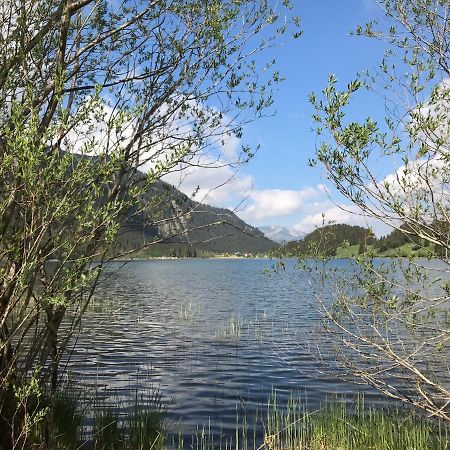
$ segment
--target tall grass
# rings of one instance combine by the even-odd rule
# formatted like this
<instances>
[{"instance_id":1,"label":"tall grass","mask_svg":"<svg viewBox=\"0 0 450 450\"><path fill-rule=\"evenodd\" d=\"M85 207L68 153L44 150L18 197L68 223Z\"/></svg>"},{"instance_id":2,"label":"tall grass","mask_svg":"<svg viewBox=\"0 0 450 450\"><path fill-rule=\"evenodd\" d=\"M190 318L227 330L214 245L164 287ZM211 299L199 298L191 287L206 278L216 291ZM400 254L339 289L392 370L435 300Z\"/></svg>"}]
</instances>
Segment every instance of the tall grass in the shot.
<instances>
[{"instance_id":1,"label":"tall grass","mask_svg":"<svg viewBox=\"0 0 450 450\"><path fill-rule=\"evenodd\" d=\"M411 410L387 409L380 409L367 405L362 398L356 405L333 401L326 402L324 406L313 411L308 411L300 401L292 399L283 407L274 397L269 402L265 414L257 413L249 422L247 417L237 418L234 433L226 435L220 432L212 433L210 424L197 430L189 439L183 439L181 431L175 443L179 449L208 450L385 450L445 450L450 448L450 432L442 422L432 421L415 414Z\"/></svg>"},{"instance_id":2,"label":"tall grass","mask_svg":"<svg viewBox=\"0 0 450 450\"><path fill-rule=\"evenodd\" d=\"M165 415L166 411L161 399L161 393L158 391L153 391L151 397L146 399L141 398L140 400L136 399L133 411L129 418L128 425L128 441L131 449L140 450L162 449L165 441Z\"/></svg>"},{"instance_id":3,"label":"tall grass","mask_svg":"<svg viewBox=\"0 0 450 450\"><path fill-rule=\"evenodd\" d=\"M190 321L194 322L197 317L201 316L203 309L203 305L201 304L194 304L191 302L187 303L180 306L180 309L178 315L179 318L186 321Z\"/></svg>"},{"instance_id":4,"label":"tall grass","mask_svg":"<svg viewBox=\"0 0 450 450\"><path fill-rule=\"evenodd\" d=\"M161 400L161 393L157 390L153 389L148 392L146 396L136 394L134 403L125 413L120 413L118 405L114 406L111 402L96 404L96 400L92 403L74 390L70 389L57 394L56 398L46 400L46 404L53 405L52 412L39 423L33 431L31 444L33 448L47 448L50 441L52 450L163 450L167 433L166 428L166 408Z\"/></svg>"},{"instance_id":5,"label":"tall grass","mask_svg":"<svg viewBox=\"0 0 450 450\"><path fill-rule=\"evenodd\" d=\"M393 408L381 410L366 404L362 399L350 408L347 404L331 401L317 411L306 411L299 401L291 400L285 410L281 409L275 400L269 405L267 415L264 442L260 448L271 450L363 450L367 449L382 450L445 450L449 448L450 442L449 430L440 422L434 422L417 415L410 409L401 411Z\"/></svg>"},{"instance_id":6,"label":"tall grass","mask_svg":"<svg viewBox=\"0 0 450 450\"><path fill-rule=\"evenodd\" d=\"M221 342L228 341L233 341L238 342L240 339L243 331L244 323L242 318L233 316L227 321L225 325L216 330L214 336L214 340Z\"/></svg>"},{"instance_id":7,"label":"tall grass","mask_svg":"<svg viewBox=\"0 0 450 450\"><path fill-rule=\"evenodd\" d=\"M267 313L264 311L261 315L251 320L246 320L239 316L232 314L230 318L222 325L217 328L214 333L214 341L220 343L239 342L243 337L252 339L253 337L262 344L266 340L271 338L273 334L273 322L268 317Z\"/></svg>"},{"instance_id":8,"label":"tall grass","mask_svg":"<svg viewBox=\"0 0 450 450\"><path fill-rule=\"evenodd\" d=\"M119 413L119 408L106 405L96 407L88 439L83 424L83 419L77 399L60 395L55 402L53 438L53 449L58 450L158 450L166 448L167 442L171 442L171 448L199 450L405 450L445 450L450 448L450 431L442 422L429 420L409 410L381 409L369 405L363 399L351 404L334 400L326 403L315 411L307 410L302 402L293 398L283 405L274 397L268 402L267 411L258 411L251 417L237 417L234 433L214 433L210 424L199 428L188 438L184 436L182 428L176 433L168 430L166 408L161 400L160 392L154 390L146 397L136 395L135 402L125 415Z\"/></svg>"},{"instance_id":9,"label":"tall grass","mask_svg":"<svg viewBox=\"0 0 450 450\"><path fill-rule=\"evenodd\" d=\"M97 450L120 450L126 447L126 433L124 427L120 424L117 412L113 409L106 409L97 412L94 421L92 436L92 447Z\"/></svg>"}]
</instances>

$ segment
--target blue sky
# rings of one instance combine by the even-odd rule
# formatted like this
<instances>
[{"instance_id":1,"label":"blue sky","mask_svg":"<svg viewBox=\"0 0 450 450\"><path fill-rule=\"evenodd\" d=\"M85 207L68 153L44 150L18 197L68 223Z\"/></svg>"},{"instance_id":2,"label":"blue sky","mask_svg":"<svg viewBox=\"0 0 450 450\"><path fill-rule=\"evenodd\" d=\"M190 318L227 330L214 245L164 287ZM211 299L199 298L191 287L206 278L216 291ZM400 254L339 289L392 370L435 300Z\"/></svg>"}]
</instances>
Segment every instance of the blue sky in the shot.
<instances>
[{"instance_id":1,"label":"blue sky","mask_svg":"<svg viewBox=\"0 0 450 450\"><path fill-rule=\"evenodd\" d=\"M326 86L328 75L333 72L343 85L354 79L358 71L375 67L383 55L384 44L375 40L350 35L350 31L372 19L384 20L383 13L374 1L370 0L294 0L295 8L294 14L301 17L303 34L299 39L286 42L284 46L271 50L277 60L277 67L286 79L279 87L275 94L274 116L259 120L246 127L242 141L230 143L236 147L240 144L260 144L261 148L250 163L242 167L232 180L219 189L209 190L230 176L230 170L225 168L215 172L197 172L187 179L183 191L190 192L199 184L205 203L236 209L237 214L253 226L281 225L293 228L301 232L309 232L322 221L321 214L325 213L326 220L372 226L378 234L384 234L388 229L381 225L340 209L345 203L330 186L320 168L310 168L307 163L314 155L316 140L311 117L313 110L307 99L310 92L319 92ZM356 99L352 104L352 113L357 117L370 116L379 120L384 117L382 99L367 94Z\"/></svg>"}]
</instances>

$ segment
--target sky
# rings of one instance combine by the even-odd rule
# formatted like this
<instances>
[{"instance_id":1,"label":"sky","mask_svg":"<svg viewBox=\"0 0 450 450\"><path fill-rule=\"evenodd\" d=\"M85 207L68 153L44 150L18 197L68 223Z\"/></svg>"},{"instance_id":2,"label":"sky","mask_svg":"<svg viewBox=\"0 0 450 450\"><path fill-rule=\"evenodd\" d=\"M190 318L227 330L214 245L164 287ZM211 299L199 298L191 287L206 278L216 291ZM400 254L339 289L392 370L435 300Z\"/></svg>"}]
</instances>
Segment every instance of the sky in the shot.
<instances>
[{"instance_id":1,"label":"sky","mask_svg":"<svg viewBox=\"0 0 450 450\"><path fill-rule=\"evenodd\" d=\"M325 220L372 227L378 236L385 234L390 230L385 225L352 213L353 208L334 190L320 167L310 168L307 161L314 156L317 141L311 117L314 111L308 100L310 92L320 92L326 85L329 74L334 74L344 86L356 77L358 71L374 68L381 59L385 49L384 44L376 40L349 35L352 30L370 20L376 19L383 20L383 13L373 0L294 0L294 14L300 17L303 34L299 39L287 41L283 46L271 50L277 61L277 67L286 80L276 89L273 116L261 119L245 127L242 140L234 139L228 144L231 152L237 150L241 144L260 145L260 149L251 161L234 174L230 168L196 170L185 179L180 188L189 195L200 185L200 191L195 198L211 205L233 209L247 223L256 226L281 225L305 234L321 224L325 213ZM352 114L362 117L370 116L379 120L384 117L384 104L381 98L366 98L362 97L352 102ZM221 187L212 189L223 183Z\"/></svg>"}]
</instances>

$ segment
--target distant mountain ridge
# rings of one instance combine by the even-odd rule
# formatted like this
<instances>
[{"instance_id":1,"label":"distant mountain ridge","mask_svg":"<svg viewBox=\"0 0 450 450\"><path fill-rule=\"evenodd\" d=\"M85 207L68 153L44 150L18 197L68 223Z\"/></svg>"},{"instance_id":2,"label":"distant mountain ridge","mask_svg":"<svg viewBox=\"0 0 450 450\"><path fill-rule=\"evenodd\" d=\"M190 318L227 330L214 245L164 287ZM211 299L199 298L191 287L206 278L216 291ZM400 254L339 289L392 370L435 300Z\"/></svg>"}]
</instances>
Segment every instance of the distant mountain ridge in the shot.
<instances>
[{"instance_id":1,"label":"distant mountain ridge","mask_svg":"<svg viewBox=\"0 0 450 450\"><path fill-rule=\"evenodd\" d=\"M318 228L307 235L301 240L286 242L274 250L274 255L284 257L316 257L320 256L331 257L354 257L367 252L373 256L388 257L412 257L421 256L426 257L443 255L443 249L427 241L409 233L407 225L402 225L384 237L376 238L370 229L359 226L344 224L333 224Z\"/></svg>"},{"instance_id":2,"label":"distant mountain ridge","mask_svg":"<svg viewBox=\"0 0 450 450\"><path fill-rule=\"evenodd\" d=\"M182 245L186 248L211 253L256 253L267 252L273 248L275 243L266 237L262 231L246 223L230 210L202 204L191 199L173 186L163 181L159 181L152 184L142 196L142 208L138 208L132 219L126 222L120 235L117 245L123 252L146 244L157 238L162 238L165 244L176 248ZM144 205L152 205L149 209Z\"/></svg>"},{"instance_id":3,"label":"distant mountain ridge","mask_svg":"<svg viewBox=\"0 0 450 450\"><path fill-rule=\"evenodd\" d=\"M352 251L357 254L348 254L348 256L355 256L366 251L369 246L373 246L377 241L372 232L367 228L345 224L333 224L318 228L307 235L301 240L288 242L280 247L278 251L284 256L323 256L332 257L341 255L340 250L345 247L354 247Z\"/></svg>"},{"instance_id":4,"label":"distant mountain ridge","mask_svg":"<svg viewBox=\"0 0 450 450\"><path fill-rule=\"evenodd\" d=\"M262 226L258 228L263 232L266 237L275 242L280 243L288 242L301 239L307 234L291 228L285 226L275 225L268 226Z\"/></svg>"}]
</instances>

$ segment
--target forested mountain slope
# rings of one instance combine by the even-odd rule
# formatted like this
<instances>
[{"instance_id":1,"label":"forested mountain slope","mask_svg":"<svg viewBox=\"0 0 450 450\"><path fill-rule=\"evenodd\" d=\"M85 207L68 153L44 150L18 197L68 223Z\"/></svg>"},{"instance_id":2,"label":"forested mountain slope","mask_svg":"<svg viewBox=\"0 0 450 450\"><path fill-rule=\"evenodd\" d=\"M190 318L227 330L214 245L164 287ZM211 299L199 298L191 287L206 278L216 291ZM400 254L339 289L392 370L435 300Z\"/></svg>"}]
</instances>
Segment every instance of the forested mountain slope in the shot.
<instances>
[{"instance_id":1,"label":"forested mountain slope","mask_svg":"<svg viewBox=\"0 0 450 450\"><path fill-rule=\"evenodd\" d=\"M181 252L183 256L190 256L198 252L223 253L257 253L269 251L274 245L260 230L247 224L231 211L227 209L217 208L194 201L174 187L162 181L158 181L149 188L142 197L142 203L145 207L139 206L140 211L136 215L131 214L120 234L117 244L117 250L126 251L149 243L156 239L163 239L163 244L176 252Z\"/></svg>"}]
</instances>

